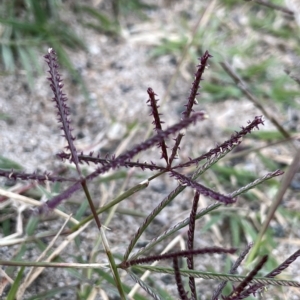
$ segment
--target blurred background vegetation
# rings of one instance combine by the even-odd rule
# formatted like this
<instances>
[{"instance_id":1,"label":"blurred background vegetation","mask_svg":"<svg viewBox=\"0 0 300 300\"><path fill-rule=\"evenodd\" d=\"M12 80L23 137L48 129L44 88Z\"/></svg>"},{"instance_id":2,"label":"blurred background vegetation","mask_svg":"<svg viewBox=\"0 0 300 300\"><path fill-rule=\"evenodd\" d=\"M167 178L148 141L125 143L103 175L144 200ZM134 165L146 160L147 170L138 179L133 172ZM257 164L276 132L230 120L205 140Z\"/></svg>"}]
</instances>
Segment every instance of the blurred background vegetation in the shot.
<instances>
[{"instance_id":1,"label":"blurred background vegetation","mask_svg":"<svg viewBox=\"0 0 300 300\"><path fill-rule=\"evenodd\" d=\"M257 147L248 144L221 164L212 169L213 173L205 178L207 184L214 187L230 185L230 190L243 186L257 177L256 173L248 168L241 159L249 153L255 153L259 167L271 170L280 169L287 170L292 163L295 152L295 142L300 126L299 122L300 40L299 6L297 2L280 0L260 1L213 0L205 2L197 12L190 11L191 4L188 0L186 9L174 22L172 29L177 34L168 34L167 25L157 42L149 47L149 59L155 60L163 56L171 56L178 69L168 85L170 91L176 79L185 75L184 71L188 70L191 76L198 58L206 49L214 53L214 60L224 64L214 63L207 79L202 84L202 101L216 104L228 98L238 100L243 96L254 104L274 125L272 130L256 132L249 137ZM0 29L1 77L22 70L26 73L29 86L34 86L34 77L41 73L38 57L40 48L51 44L58 54L59 60L75 80L84 87L83 81L68 57L67 51L88 51L84 36L80 35L80 26L94 30L113 39L123 34L129 25L125 20L133 15L141 21L163 22L163 20L151 20L152 12L163 7L171 10L176 1L163 1L158 4L135 0L87 1L37 0L1 0L0 5ZM267 217L268 209L275 200L280 186L278 181L272 180L249 192L241 202L247 210L237 213L235 209L227 208L214 212L204 228L203 232L211 229L218 224L222 224L229 228L232 234L232 245L238 247L241 243L259 240L262 224ZM300 181L294 173L291 180L287 184L285 192L278 204L275 215L275 222L271 224L260 243L259 255L269 253L280 242L287 241L290 236L294 236L293 227L299 222L300 212L297 200L299 201ZM2 158L0 162L0 168L16 168L16 163ZM259 150L278 145L278 153L271 156ZM5 221L2 227L6 236L10 234L9 227ZM266 268L272 269L277 263L270 259ZM226 68L226 63L234 69L233 74ZM192 16L195 22L191 25Z\"/></svg>"}]
</instances>

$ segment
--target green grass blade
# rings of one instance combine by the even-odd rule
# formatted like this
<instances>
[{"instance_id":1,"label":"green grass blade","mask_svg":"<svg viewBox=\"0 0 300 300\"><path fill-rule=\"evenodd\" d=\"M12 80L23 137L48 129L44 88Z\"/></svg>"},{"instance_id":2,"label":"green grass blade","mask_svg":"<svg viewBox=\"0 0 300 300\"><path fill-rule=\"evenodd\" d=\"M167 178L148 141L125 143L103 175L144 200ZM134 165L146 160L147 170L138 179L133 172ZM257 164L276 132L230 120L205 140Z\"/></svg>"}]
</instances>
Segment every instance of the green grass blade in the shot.
<instances>
[{"instance_id":1,"label":"green grass blade","mask_svg":"<svg viewBox=\"0 0 300 300\"><path fill-rule=\"evenodd\" d=\"M29 7L31 11L31 15L33 15L37 26L42 26L48 21L48 17L46 13L47 10L44 8L42 8L42 4L48 4L44 1L29 0L29 4L28 7ZM28 14L30 13L28 12L27 12Z\"/></svg>"},{"instance_id":2,"label":"green grass blade","mask_svg":"<svg viewBox=\"0 0 300 300\"><path fill-rule=\"evenodd\" d=\"M1 48L2 60L4 64L5 70L10 72L14 72L15 70L15 66L13 53L11 47L4 45L2 45Z\"/></svg>"},{"instance_id":3,"label":"green grass blade","mask_svg":"<svg viewBox=\"0 0 300 300\"><path fill-rule=\"evenodd\" d=\"M40 300L49 299L53 299L56 294L61 293L68 290L76 290L77 287L75 286L64 286L62 287L54 288L48 291L40 293L40 294L26 298L26 300Z\"/></svg>"},{"instance_id":4,"label":"green grass blade","mask_svg":"<svg viewBox=\"0 0 300 300\"><path fill-rule=\"evenodd\" d=\"M23 273L25 269L25 267L21 267L15 280L8 294L6 299L9 300L15 300L15 297L17 292L20 285L21 280L23 275Z\"/></svg>"},{"instance_id":5,"label":"green grass blade","mask_svg":"<svg viewBox=\"0 0 300 300\"><path fill-rule=\"evenodd\" d=\"M23 67L25 69L26 73L27 80L29 84L30 88L33 88L34 81L33 76L33 66L31 62L30 61L30 56L29 56L25 47L18 47L17 50L19 56Z\"/></svg>"},{"instance_id":6,"label":"green grass blade","mask_svg":"<svg viewBox=\"0 0 300 300\"><path fill-rule=\"evenodd\" d=\"M0 169L8 169L21 170L24 168L21 165L5 157L0 155Z\"/></svg>"},{"instance_id":7,"label":"green grass blade","mask_svg":"<svg viewBox=\"0 0 300 300\"><path fill-rule=\"evenodd\" d=\"M113 277L105 271L101 269L96 269L95 272L99 274L101 278L102 278L107 282L113 286L115 287L115 282ZM136 293L134 297L135 300L146 300L149 298L146 298L140 294L138 293ZM131 289L132 288L127 285L123 283L124 292L129 293Z\"/></svg>"}]
</instances>

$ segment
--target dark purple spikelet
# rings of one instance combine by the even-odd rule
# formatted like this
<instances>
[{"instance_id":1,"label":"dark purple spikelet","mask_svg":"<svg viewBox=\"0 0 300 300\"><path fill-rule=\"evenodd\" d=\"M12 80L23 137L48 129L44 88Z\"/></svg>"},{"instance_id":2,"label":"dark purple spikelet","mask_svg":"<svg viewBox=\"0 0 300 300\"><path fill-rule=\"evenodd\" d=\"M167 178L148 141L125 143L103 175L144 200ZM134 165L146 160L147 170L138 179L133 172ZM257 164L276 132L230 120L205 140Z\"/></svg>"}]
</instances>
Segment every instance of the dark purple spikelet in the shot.
<instances>
[{"instance_id":1,"label":"dark purple spikelet","mask_svg":"<svg viewBox=\"0 0 300 300\"><path fill-rule=\"evenodd\" d=\"M45 181L58 182L76 181L76 179L72 178L66 178L58 176L54 176L50 173L48 172L44 172L44 174L40 175L39 176L36 172L32 173L19 172L12 170L9 171L0 169L0 175L1 177L5 177L9 179L13 179L15 180L19 179L24 180L35 180L39 182L40 183L45 183Z\"/></svg>"},{"instance_id":2,"label":"dark purple spikelet","mask_svg":"<svg viewBox=\"0 0 300 300\"><path fill-rule=\"evenodd\" d=\"M298 250L293 254L281 264L276 268L265 276L265 277L270 278L272 278L278 275L284 270L290 266L290 264L294 262L300 255L300 250Z\"/></svg>"},{"instance_id":3,"label":"dark purple spikelet","mask_svg":"<svg viewBox=\"0 0 300 300\"><path fill-rule=\"evenodd\" d=\"M181 278L179 265L178 262L178 258L176 257L173 258L173 263L175 278L178 291L179 295L181 300L189 300L188 295L187 297L187 292L185 291L183 283Z\"/></svg>"},{"instance_id":4,"label":"dark purple spikelet","mask_svg":"<svg viewBox=\"0 0 300 300\"><path fill-rule=\"evenodd\" d=\"M238 258L235 262L230 270L229 274L234 274L237 272L237 268L239 267L246 256L249 252L251 248L253 245L253 243L249 243L245 249L239 256ZM224 281L220 283L217 288L214 292L211 300L218 300L218 298L227 283L227 281Z\"/></svg>"},{"instance_id":5,"label":"dark purple spikelet","mask_svg":"<svg viewBox=\"0 0 300 300\"><path fill-rule=\"evenodd\" d=\"M171 170L169 171L171 175L171 176L176 178L182 185L186 185L191 187L193 188L201 194L205 196L209 197L217 201L221 202L225 204L230 204L236 202L236 198L235 198L228 196L223 195L212 190L196 182L190 178L183 175L175 171Z\"/></svg>"},{"instance_id":6,"label":"dark purple spikelet","mask_svg":"<svg viewBox=\"0 0 300 300\"><path fill-rule=\"evenodd\" d=\"M208 52L207 50L202 57L200 59L200 63L198 66L197 72L195 74L195 79L192 85L191 91L186 106L185 104L186 108L182 114L184 118L188 118L193 111L193 107L197 102L196 97L198 94L198 90L200 87L200 81L202 80L202 76L207 65L207 61L209 57L212 57ZM182 139L184 135L181 133L179 133L175 140L175 143L172 149L172 150L169 161L169 166L171 166L173 161L177 156L180 144Z\"/></svg>"},{"instance_id":7,"label":"dark purple spikelet","mask_svg":"<svg viewBox=\"0 0 300 300\"><path fill-rule=\"evenodd\" d=\"M187 167L198 163L202 160L204 159L208 159L221 153L225 150L230 150L232 147L237 145L241 143L241 138L246 135L252 132L254 128L259 129L258 125L264 125L264 122L262 116L256 116L253 121L248 121L249 126L248 124L246 127L242 127L242 130L233 134L230 139L221 144L202 155L185 163L180 164L177 166L173 167L173 169L178 168Z\"/></svg>"},{"instance_id":8,"label":"dark purple spikelet","mask_svg":"<svg viewBox=\"0 0 300 300\"><path fill-rule=\"evenodd\" d=\"M281 264L276 268L265 276L267 278L273 278L278 275L284 270L290 266L300 255L300 250L298 250L293 254ZM254 284L249 287L249 288L242 292L239 299L244 299L252 294L254 295L258 290L264 287L264 285L262 284Z\"/></svg>"},{"instance_id":9,"label":"dark purple spikelet","mask_svg":"<svg viewBox=\"0 0 300 300\"><path fill-rule=\"evenodd\" d=\"M175 142L174 147L173 145L171 155L169 160L169 164L172 164L173 160L178 158L178 153L180 149L180 144L182 139L184 135L181 132L174 140Z\"/></svg>"},{"instance_id":10,"label":"dark purple spikelet","mask_svg":"<svg viewBox=\"0 0 300 300\"><path fill-rule=\"evenodd\" d=\"M160 119L160 115L161 115L158 111L159 106L157 104L158 100L155 99L156 94L154 92L152 89L153 88L148 88L147 92L149 96L149 100L147 102L151 108L151 114L155 120L151 123L155 125L154 129L157 133L158 132L162 131L162 125L160 124L165 123ZM164 140L160 140L162 141L158 142L158 146L162 151L162 158L164 158L167 164L168 162L168 160L167 147Z\"/></svg>"},{"instance_id":11,"label":"dark purple spikelet","mask_svg":"<svg viewBox=\"0 0 300 300\"><path fill-rule=\"evenodd\" d=\"M212 54L211 56L207 50L202 57L200 59L200 64L196 67L198 67L197 71L195 74L195 79L192 85L191 91L189 96L188 99L188 103L184 106L186 106L186 110L182 113L184 117L185 118L189 117L192 111L193 111L193 107L196 102L196 97L198 94L198 90L200 87L200 81L202 80L202 76L207 65L208 58L212 57Z\"/></svg>"},{"instance_id":12,"label":"dark purple spikelet","mask_svg":"<svg viewBox=\"0 0 300 300\"><path fill-rule=\"evenodd\" d=\"M266 255L261 258L261 259L257 264L255 267L240 284L237 286L231 296L225 297L226 300L235 300L244 299L242 298L241 297L241 293L245 288L248 284L250 284L255 275L259 272L268 259L268 255Z\"/></svg>"},{"instance_id":13,"label":"dark purple spikelet","mask_svg":"<svg viewBox=\"0 0 300 300\"><path fill-rule=\"evenodd\" d=\"M187 247L189 251L190 250L194 249L194 240L195 226L196 216L198 204L200 198L200 194L197 190L194 197L194 198L192 207L190 215L190 219L188 233ZM196 290L195 279L194 277L189 277L189 284L191 292L191 300L196 300L197 298ZM194 261L193 256L189 256L188 258L187 256L187 265L190 270L194 270Z\"/></svg>"},{"instance_id":14,"label":"dark purple spikelet","mask_svg":"<svg viewBox=\"0 0 300 300\"><path fill-rule=\"evenodd\" d=\"M131 266L141 264L147 263L151 263L155 261L158 261L168 259L172 259L175 257L179 258L180 257L188 257L196 255L209 254L220 254L224 253L232 254L236 252L236 249L234 248L227 249L219 247L208 247L206 248L189 250L185 250L171 253L168 253L160 255L155 255L137 259L124 261L120 264L120 267L125 269Z\"/></svg>"},{"instance_id":15,"label":"dark purple spikelet","mask_svg":"<svg viewBox=\"0 0 300 300\"><path fill-rule=\"evenodd\" d=\"M61 129L64 133L63 137L67 140L68 145L66 148L70 150L71 154L71 160L76 166L77 171L80 176L81 172L78 163L78 159L76 149L73 142L74 142L75 138L71 133L72 129L70 126L71 122L69 118L70 110L67 104L67 99L66 95L62 92L63 85L61 77L58 71L59 66L57 62L56 52L51 48L48 49L48 54L44 56L45 60L49 67L49 71L50 76L48 79L50 82L50 86L55 96L52 99L58 111L57 114L58 118L57 119L60 124L61 122Z\"/></svg>"},{"instance_id":16,"label":"dark purple spikelet","mask_svg":"<svg viewBox=\"0 0 300 300\"><path fill-rule=\"evenodd\" d=\"M40 206L38 210L40 214L42 214L51 210L58 206L62 201L70 197L73 193L77 191L82 187L81 185L81 181L77 181L77 182L72 185L72 186L68 188L63 192L47 201L44 206Z\"/></svg>"},{"instance_id":17,"label":"dark purple spikelet","mask_svg":"<svg viewBox=\"0 0 300 300\"><path fill-rule=\"evenodd\" d=\"M61 153L57 153L56 156L63 161L66 160L70 159L71 158L71 154L69 153L63 152L59 152Z\"/></svg>"},{"instance_id":18,"label":"dark purple spikelet","mask_svg":"<svg viewBox=\"0 0 300 300\"><path fill-rule=\"evenodd\" d=\"M114 163L112 159L102 158L98 157L94 157L89 155L78 154L79 163L87 163L92 162L96 164L101 164L102 166L109 165L113 163ZM165 167L161 167L153 164L147 163L148 162L141 163L138 161L135 162L131 161L125 161L124 163L124 167L128 168L132 168L137 167L135 168L140 168L143 170L148 169L152 171L154 170L163 171L165 170Z\"/></svg>"}]
</instances>

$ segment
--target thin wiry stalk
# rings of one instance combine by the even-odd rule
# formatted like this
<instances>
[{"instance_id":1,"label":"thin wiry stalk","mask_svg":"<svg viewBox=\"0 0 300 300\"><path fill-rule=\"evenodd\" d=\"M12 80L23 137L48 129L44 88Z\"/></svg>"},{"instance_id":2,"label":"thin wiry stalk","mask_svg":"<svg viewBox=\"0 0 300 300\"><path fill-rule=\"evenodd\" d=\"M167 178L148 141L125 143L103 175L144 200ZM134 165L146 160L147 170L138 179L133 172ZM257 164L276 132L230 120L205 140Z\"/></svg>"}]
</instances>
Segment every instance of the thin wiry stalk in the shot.
<instances>
[{"instance_id":1,"label":"thin wiry stalk","mask_svg":"<svg viewBox=\"0 0 300 300\"><path fill-rule=\"evenodd\" d=\"M155 120L151 123L155 125L154 131L158 132L162 131L162 123L164 123L165 122L161 121L160 116L161 115L158 111L159 106L157 104L158 100L155 99L156 94L154 92L152 89L153 88L148 88L147 92L149 96L149 100L147 102L151 108L152 111L150 115L152 115L154 119ZM164 140L162 140L158 143L158 147L162 150L162 159L163 157L168 165L168 158L167 147Z\"/></svg>"},{"instance_id":2,"label":"thin wiry stalk","mask_svg":"<svg viewBox=\"0 0 300 300\"><path fill-rule=\"evenodd\" d=\"M257 253L263 237L268 228L270 223L273 218L275 213L282 201L284 196L288 189L296 173L299 171L300 152L298 148L294 154L293 159L291 163L288 167L283 177L279 188L269 208L266 216L260 228L252 250L249 255L247 259L248 263L252 261Z\"/></svg>"},{"instance_id":3,"label":"thin wiry stalk","mask_svg":"<svg viewBox=\"0 0 300 300\"><path fill-rule=\"evenodd\" d=\"M172 258L177 257L177 258L182 257L188 257L192 255L213 254L218 253L218 254L222 253L226 253L233 254L236 250L235 248L225 249L226 248L216 247L207 247L207 248L188 250L184 250L176 252L150 256L138 259L133 259L125 261L125 259L120 265L120 267L125 269L131 266L140 264L149 263L156 261L158 261Z\"/></svg>"},{"instance_id":4,"label":"thin wiry stalk","mask_svg":"<svg viewBox=\"0 0 300 300\"><path fill-rule=\"evenodd\" d=\"M208 272L210 273L198 271L186 269L180 269L181 276L189 277L190 276L197 278L216 280L225 280L235 282L242 282L246 277L246 276L227 274ZM253 283L258 283L263 286L268 285L277 286L281 286L300 287L300 283L295 281L287 280L280 280L271 278L259 277L254 277L252 280ZM139 265L134 267L142 271L148 270L152 272L160 273L165 274L170 274L174 275L174 268L168 268L146 265Z\"/></svg>"},{"instance_id":5,"label":"thin wiry stalk","mask_svg":"<svg viewBox=\"0 0 300 300\"><path fill-rule=\"evenodd\" d=\"M197 72L195 74L195 79L192 85L191 91L188 100L185 111L181 114L183 114L183 118L188 118L193 110L193 106L198 103L197 102L196 97L198 94L198 90L200 87L200 81L202 80L202 76L207 65L207 61L209 57L212 57L207 50L202 57L200 59L200 63L198 66ZM176 158L182 138L183 138L184 134L180 133L179 133L175 140L175 144L172 149L172 152L169 161L169 165L170 167L172 163L175 158Z\"/></svg>"},{"instance_id":6,"label":"thin wiry stalk","mask_svg":"<svg viewBox=\"0 0 300 300\"><path fill-rule=\"evenodd\" d=\"M188 235L187 246L188 250L190 250L194 249L194 242L195 224L197 209L200 196L200 193L196 192L194 198L190 215L190 219L189 226ZM197 298L195 282L195 280L193 277L189 277L189 284L191 292L191 298L192 300L196 300ZM187 259L187 264L189 269L193 270L194 268L194 260L193 256L188 256Z\"/></svg>"},{"instance_id":7,"label":"thin wiry stalk","mask_svg":"<svg viewBox=\"0 0 300 300\"><path fill-rule=\"evenodd\" d=\"M105 211L109 209L115 205L128 198L134 194L144 189L148 186L149 182L148 180L144 180L144 181L126 191L107 204L103 206L97 210L97 214L100 214ZM74 226L71 230L72 232L75 231L82 226L88 222L92 219L93 219L93 215L90 215Z\"/></svg>"},{"instance_id":8,"label":"thin wiry stalk","mask_svg":"<svg viewBox=\"0 0 300 300\"><path fill-rule=\"evenodd\" d=\"M100 230L101 226L101 223L95 207L89 191L88 189L86 180L82 180L81 184L86 196L90 207L95 221L99 230Z\"/></svg>"},{"instance_id":9,"label":"thin wiry stalk","mask_svg":"<svg viewBox=\"0 0 300 300\"><path fill-rule=\"evenodd\" d=\"M154 292L152 288L143 281L132 272L129 270L127 270L127 272L133 280L134 281L140 285L147 293L147 294L151 296L155 299L158 300L162 300L158 294Z\"/></svg>"},{"instance_id":10,"label":"thin wiry stalk","mask_svg":"<svg viewBox=\"0 0 300 300\"><path fill-rule=\"evenodd\" d=\"M235 262L230 270L229 274L235 274L238 268L246 256L249 252L253 244L254 243L249 243L243 252L241 252L238 258ZM218 300L218 298L228 281L222 281L214 292L211 300Z\"/></svg>"},{"instance_id":11,"label":"thin wiry stalk","mask_svg":"<svg viewBox=\"0 0 300 300\"><path fill-rule=\"evenodd\" d=\"M285 138L289 138L291 136L279 122L277 118L271 115L268 110L266 110L262 103L264 102L252 95L239 75L231 68L230 64L226 61L220 63L225 72L233 79L236 84L236 85L253 104L262 112L264 116L272 122L277 129Z\"/></svg>"},{"instance_id":12,"label":"thin wiry stalk","mask_svg":"<svg viewBox=\"0 0 300 300\"><path fill-rule=\"evenodd\" d=\"M113 255L112 255L108 242L106 238L105 232L103 229L103 227L101 227L100 229L99 227L101 238L102 244L105 250L107 257L109 261L110 266L114 279L114 281L119 292L119 294L122 300L126 300L126 297L123 289L123 285L118 272Z\"/></svg>"},{"instance_id":13,"label":"thin wiry stalk","mask_svg":"<svg viewBox=\"0 0 300 300\"><path fill-rule=\"evenodd\" d=\"M255 0L255 2L263 6L265 6L269 8L271 8L275 10L277 10L290 15L293 16L295 13L291 10L290 10L287 8L283 6L271 3L272 2L268 2L264 0Z\"/></svg>"},{"instance_id":14,"label":"thin wiry stalk","mask_svg":"<svg viewBox=\"0 0 300 300\"><path fill-rule=\"evenodd\" d=\"M266 256L263 256L254 268L247 276L234 290L231 295L230 295L224 298L227 300L235 300L239 299L239 296L248 284L250 284L255 275L262 269L263 265L267 262L268 258L268 255L264 255Z\"/></svg>"},{"instance_id":15,"label":"thin wiry stalk","mask_svg":"<svg viewBox=\"0 0 300 300\"><path fill-rule=\"evenodd\" d=\"M180 270L178 262L178 258L176 257L174 257L173 260L173 265L175 277L177 287L179 295L181 300L189 300L187 293L184 288L180 273Z\"/></svg>"}]
</instances>

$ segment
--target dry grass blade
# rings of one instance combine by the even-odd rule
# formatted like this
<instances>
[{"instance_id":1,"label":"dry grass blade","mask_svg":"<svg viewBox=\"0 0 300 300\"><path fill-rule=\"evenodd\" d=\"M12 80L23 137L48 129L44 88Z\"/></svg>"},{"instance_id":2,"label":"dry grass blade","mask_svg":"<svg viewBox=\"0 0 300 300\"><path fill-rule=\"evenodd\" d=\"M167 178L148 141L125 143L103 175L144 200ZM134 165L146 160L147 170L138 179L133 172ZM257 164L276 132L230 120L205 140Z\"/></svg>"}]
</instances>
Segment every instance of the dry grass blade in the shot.
<instances>
[{"instance_id":1,"label":"dry grass blade","mask_svg":"<svg viewBox=\"0 0 300 300\"><path fill-rule=\"evenodd\" d=\"M43 206L44 204L38 201L21 195L11 192L1 189L0 190L0 195L3 196L14 199L16 201L27 204L37 207ZM69 215L57 209L54 209L53 212L59 216L65 218L63 219L68 219L69 217ZM75 225L79 223L80 222L73 218L70 218L70 221Z\"/></svg>"},{"instance_id":2,"label":"dry grass blade","mask_svg":"<svg viewBox=\"0 0 300 300\"><path fill-rule=\"evenodd\" d=\"M288 169L285 173L281 184L279 189L269 210L265 220L261 228L257 238L253 247L252 251L251 251L247 261L250 262L253 260L258 250L261 241L275 213L283 198L283 197L287 190L295 174L299 171L300 163L300 150L298 150L295 154L292 162Z\"/></svg>"},{"instance_id":3,"label":"dry grass blade","mask_svg":"<svg viewBox=\"0 0 300 300\"><path fill-rule=\"evenodd\" d=\"M261 104L263 103L253 95L250 92L241 78L236 73L231 67L229 63L226 61L220 63L223 68L227 73L235 82L237 86L247 97L263 114L266 118L270 120L282 135L286 138L290 138L290 134L286 131L273 115L267 111L265 107Z\"/></svg>"},{"instance_id":4,"label":"dry grass blade","mask_svg":"<svg viewBox=\"0 0 300 300\"><path fill-rule=\"evenodd\" d=\"M46 262L50 262L51 261L56 257L67 247L69 243L73 241L81 232L85 230L85 229L89 223L87 223L77 231L69 235L53 252L46 260ZM25 286L23 287L27 288L25 287L30 284L32 280L33 280L43 271L45 267L40 267L36 269L34 274L32 274L32 278L29 278ZM18 300L20 299L21 300L22 299L23 291L20 291L20 297L17 297Z\"/></svg>"},{"instance_id":5,"label":"dry grass blade","mask_svg":"<svg viewBox=\"0 0 300 300\"><path fill-rule=\"evenodd\" d=\"M31 270L27 273L26 277L20 287L19 287L17 295L17 299L22 299L23 296L25 291L38 276L42 273L43 269L44 268L40 268L34 269L36 268L31 268ZM61 228L57 233L49 244L46 248L37 259L36 262L40 261L46 256L48 252L53 246L56 241L69 221L71 217L71 214L69 217L64 223Z\"/></svg>"},{"instance_id":6,"label":"dry grass blade","mask_svg":"<svg viewBox=\"0 0 300 300\"><path fill-rule=\"evenodd\" d=\"M34 266L35 267L56 268L63 268L84 269L97 269L101 268L105 269L109 268L107 264L92 263L61 263L41 262L33 262L13 261L4 261L0 260L0 264L4 266L19 266L30 267Z\"/></svg>"}]
</instances>

